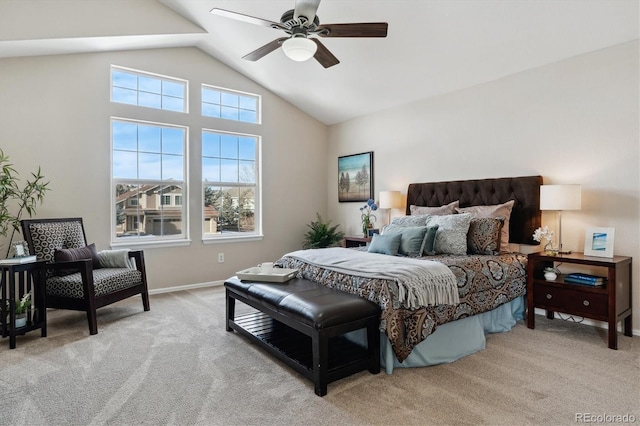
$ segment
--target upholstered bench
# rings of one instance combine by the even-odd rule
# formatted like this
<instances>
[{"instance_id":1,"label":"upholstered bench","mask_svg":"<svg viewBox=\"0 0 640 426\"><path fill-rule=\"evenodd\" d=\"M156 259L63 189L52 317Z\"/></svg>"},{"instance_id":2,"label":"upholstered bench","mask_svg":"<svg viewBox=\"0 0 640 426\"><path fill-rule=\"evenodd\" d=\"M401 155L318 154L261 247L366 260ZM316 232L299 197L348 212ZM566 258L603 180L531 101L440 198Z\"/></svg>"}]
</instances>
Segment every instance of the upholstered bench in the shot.
<instances>
[{"instance_id":1,"label":"upholstered bench","mask_svg":"<svg viewBox=\"0 0 640 426\"><path fill-rule=\"evenodd\" d=\"M284 283L276 283L241 281L236 276L225 281L226 295L226 331L235 330L259 344L273 355L306 377L313 381L316 395L325 396L328 383L366 369L375 374L380 373L380 333L378 329L380 317L380 309L378 305L365 299L306 280L296 278ZM363 328L367 329L367 349L344 338L345 333ZM243 315L235 316L235 299L255 309Z\"/></svg>"}]
</instances>

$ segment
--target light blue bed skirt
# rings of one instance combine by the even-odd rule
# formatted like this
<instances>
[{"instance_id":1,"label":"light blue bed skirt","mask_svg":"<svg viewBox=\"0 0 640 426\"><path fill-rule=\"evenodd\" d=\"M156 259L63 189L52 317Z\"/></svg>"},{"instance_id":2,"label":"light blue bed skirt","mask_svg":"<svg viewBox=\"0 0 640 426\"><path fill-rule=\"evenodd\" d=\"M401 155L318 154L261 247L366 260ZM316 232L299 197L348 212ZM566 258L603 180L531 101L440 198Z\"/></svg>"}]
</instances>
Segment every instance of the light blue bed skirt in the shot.
<instances>
[{"instance_id":1,"label":"light blue bed skirt","mask_svg":"<svg viewBox=\"0 0 640 426\"><path fill-rule=\"evenodd\" d=\"M394 368L420 367L452 362L463 357L484 349L486 344L485 334L509 331L520 320L524 318L526 302L525 296L521 296L493 310L451 322L438 326L435 332L414 348L410 355L401 363L395 357L390 342L383 332L381 338L381 365L388 374L392 374ZM359 330L348 334L349 339L365 344L366 340L365 330Z\"/></svg>"}]
</instances>

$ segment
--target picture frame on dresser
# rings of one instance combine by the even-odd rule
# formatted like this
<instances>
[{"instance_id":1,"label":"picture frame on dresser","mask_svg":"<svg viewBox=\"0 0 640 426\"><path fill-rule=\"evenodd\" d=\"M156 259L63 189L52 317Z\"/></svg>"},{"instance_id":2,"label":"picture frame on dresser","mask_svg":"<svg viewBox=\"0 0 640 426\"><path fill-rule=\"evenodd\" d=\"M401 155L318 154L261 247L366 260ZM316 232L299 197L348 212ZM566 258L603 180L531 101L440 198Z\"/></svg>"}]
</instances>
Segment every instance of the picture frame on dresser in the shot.
<instances>
[{"instance_id":1,"label":"picture frame on dresser","mask_svg":"<svg viewBox=\"0 0 640 426\"><path fill-rule=\"evenodd\" d=\"M608 227L591 227L586 229L585 234L585 239L584 256L591 256L613 258L614 241L615 233L615 229Z\"/></svg>"},{"instance_id":2,"label":"picture frame on dresser","mask_svg":"<svg viewBox=\"0 0 640 426\"><path fill-rule=\"evenodd\" d=\"M338 157L338 202L364 202L374 198L373 175L373 151Z\"/></svg>"}]
</instances>

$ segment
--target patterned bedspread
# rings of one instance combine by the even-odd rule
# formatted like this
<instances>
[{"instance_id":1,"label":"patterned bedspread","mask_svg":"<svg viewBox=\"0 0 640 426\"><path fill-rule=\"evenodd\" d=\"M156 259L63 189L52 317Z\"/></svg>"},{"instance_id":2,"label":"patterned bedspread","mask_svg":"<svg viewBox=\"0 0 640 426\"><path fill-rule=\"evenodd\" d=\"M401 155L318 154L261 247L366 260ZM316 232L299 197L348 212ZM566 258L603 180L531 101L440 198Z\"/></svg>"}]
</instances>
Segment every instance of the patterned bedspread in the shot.
<instances>
[{"instance_id":1,"label":"patterned bedspread","mask_svg":"<svg viewBox=\"0 0 640 426\"><path fill-rule=\"evenodd\" d=\"M308 264L294 258L284 257L275 264L287 268L299 268L298 276L321 284L363 297L379 304L382 310L380 329L387 334L397 359L401 362L410 354L414 347L434 332L439 325L462 318L489 311L526 293L526 272L527 256L516 252L497 255L467 255L463 256L443 255L424 257L424 259L440 261L449 267L456 276L460 301L458 305L421 306L415 309L409 309L399 303L397 285L391 280L366 278L337 272Z\"/></svg>"}]
</instances>

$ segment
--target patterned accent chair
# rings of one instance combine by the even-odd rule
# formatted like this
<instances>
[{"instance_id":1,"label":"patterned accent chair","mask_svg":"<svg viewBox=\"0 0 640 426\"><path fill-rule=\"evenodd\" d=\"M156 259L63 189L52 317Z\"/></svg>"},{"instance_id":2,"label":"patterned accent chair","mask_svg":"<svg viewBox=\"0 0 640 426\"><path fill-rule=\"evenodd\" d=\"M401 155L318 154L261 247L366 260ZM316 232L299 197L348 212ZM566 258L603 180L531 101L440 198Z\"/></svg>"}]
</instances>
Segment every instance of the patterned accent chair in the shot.
<instances>
[{"instance_id":1,"label":"patterned accent chair","mask_svg":"<svg viewBox=\"0 0 640 426\"><path fill-rule=\"evenodd\" d=\"M48 264L46 287L46 307L73 310L86 311L90 334L97 334L97 309L110 304L138 294L142 297L144 311L149 311L149 300L143 251L128 251L126 261L131 263L129 267L109 267L94 269L94 260L88 259L55 262L55 251L61 249L79 249L87 246L82 218L61 218L59 219L30 219L21 221L23 234L28 244L31 254L35 254L39 260L47 260Z\"/></svg>"}]
</instances>

